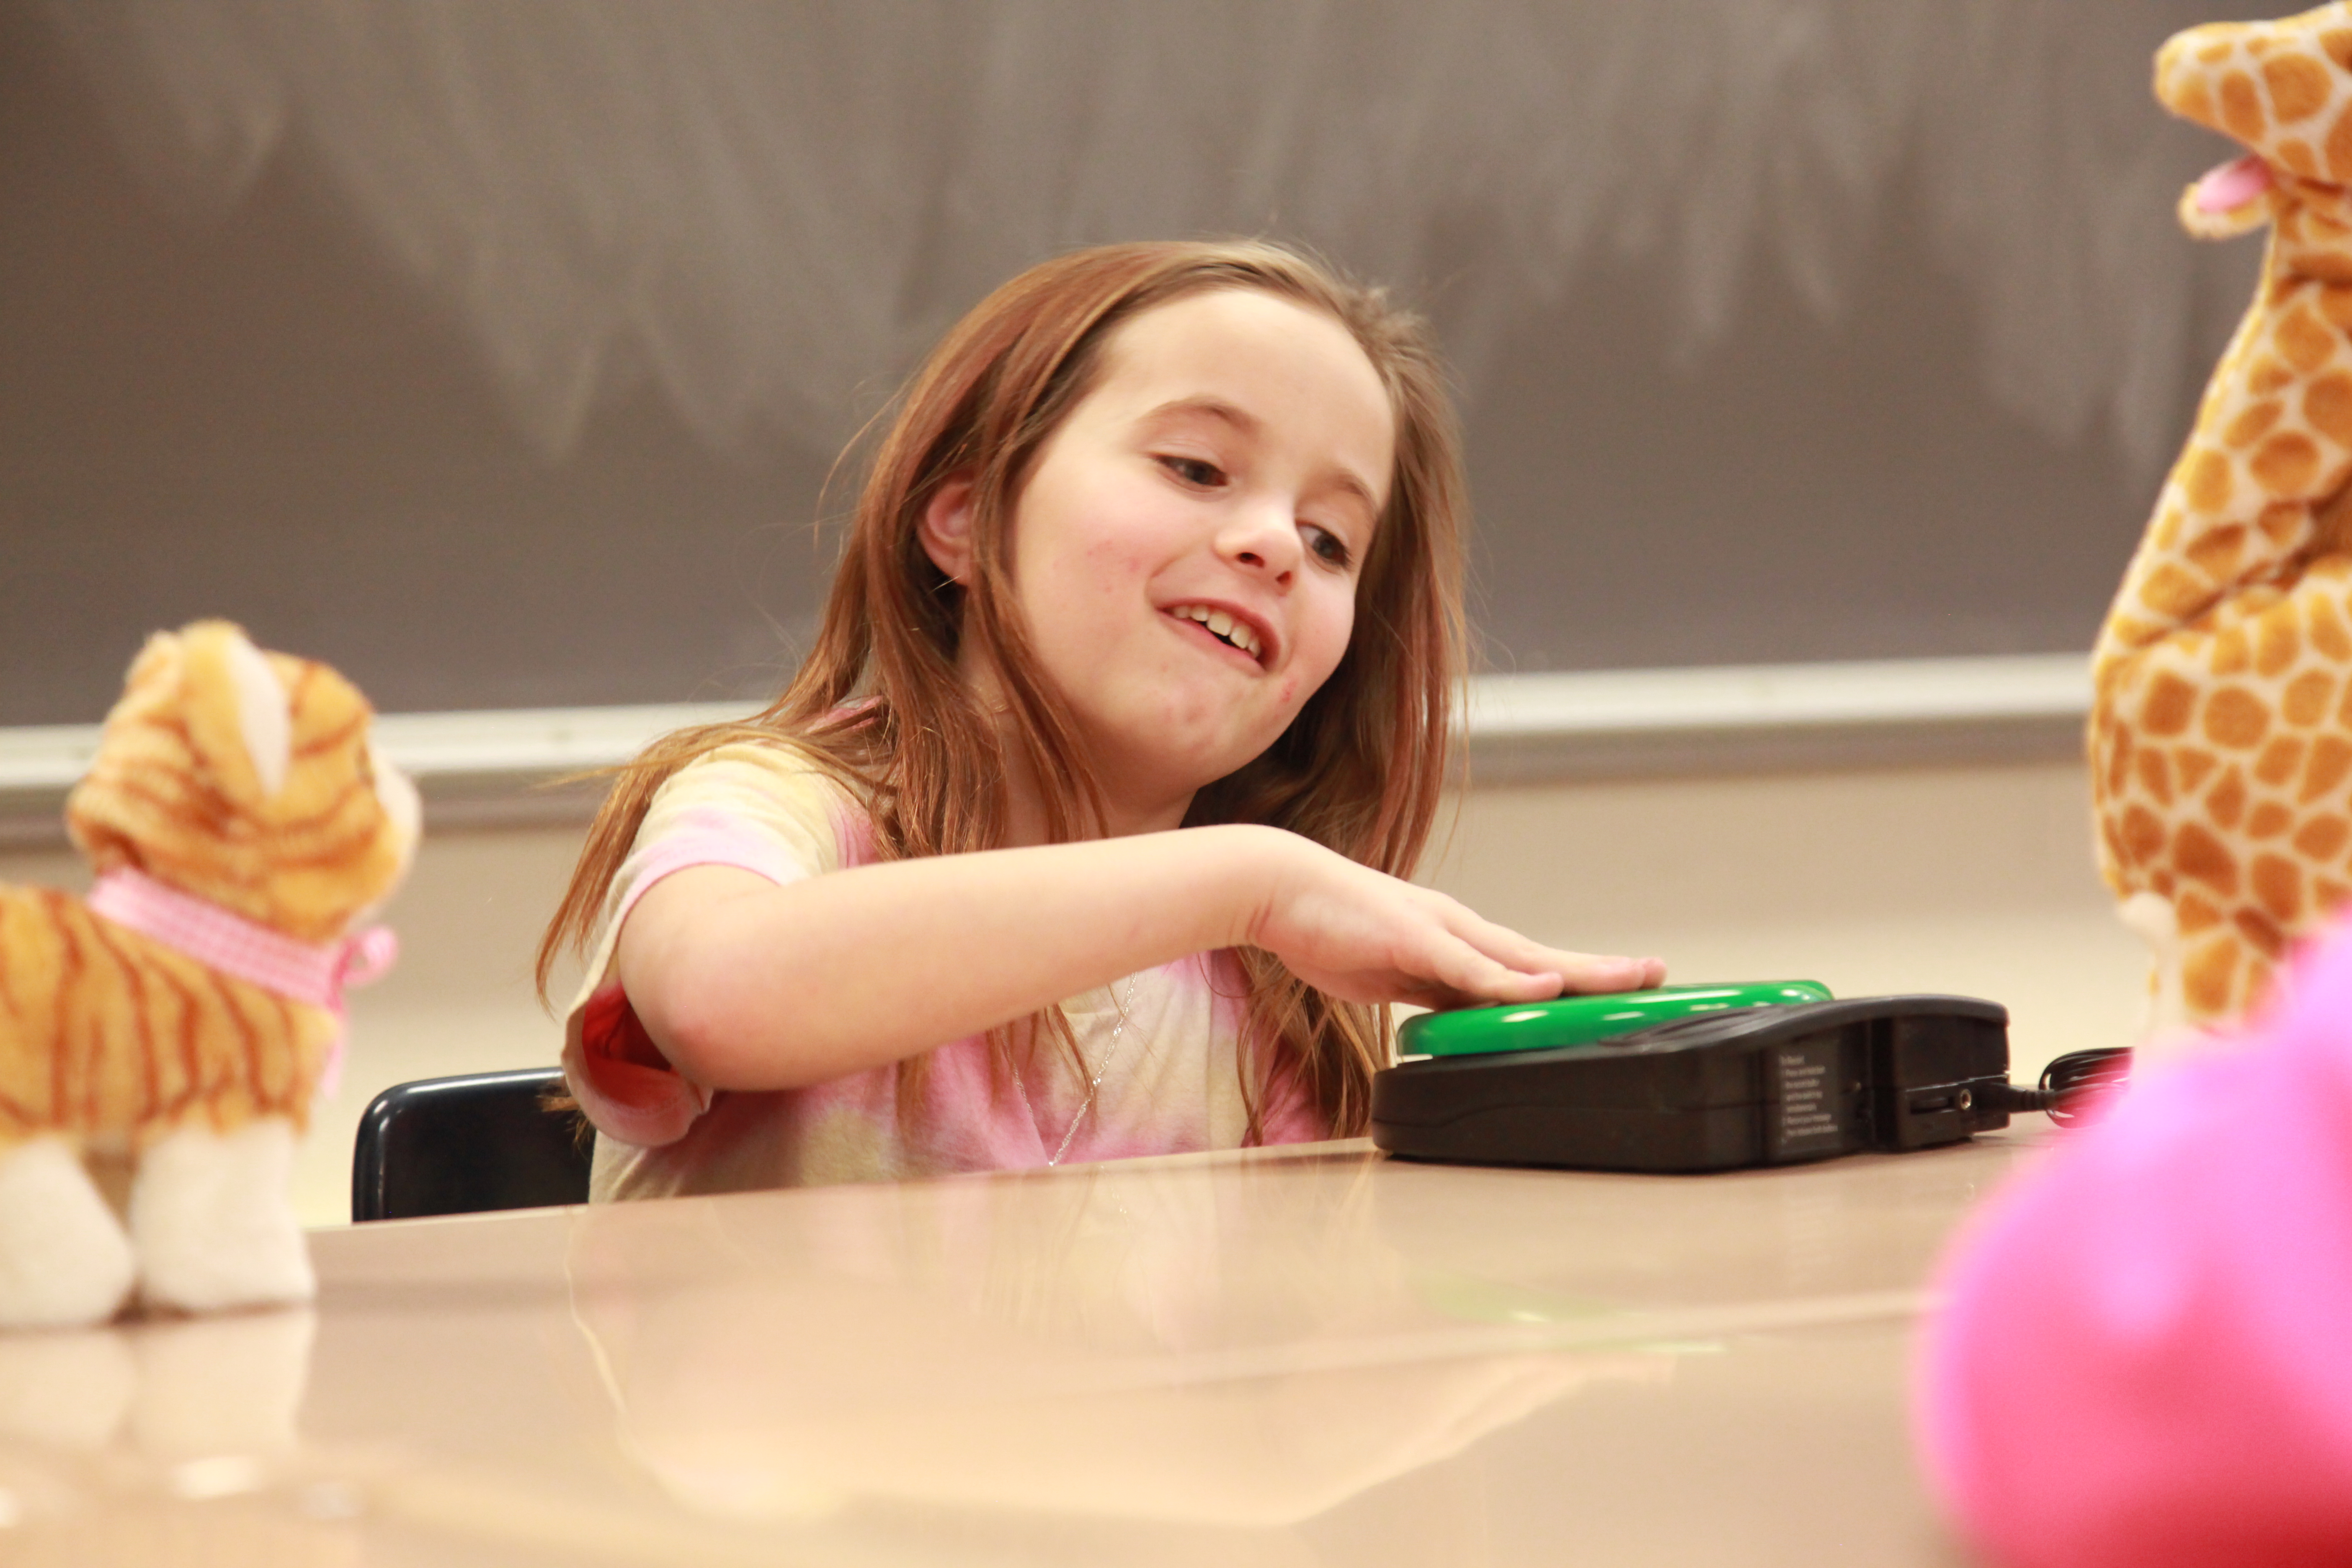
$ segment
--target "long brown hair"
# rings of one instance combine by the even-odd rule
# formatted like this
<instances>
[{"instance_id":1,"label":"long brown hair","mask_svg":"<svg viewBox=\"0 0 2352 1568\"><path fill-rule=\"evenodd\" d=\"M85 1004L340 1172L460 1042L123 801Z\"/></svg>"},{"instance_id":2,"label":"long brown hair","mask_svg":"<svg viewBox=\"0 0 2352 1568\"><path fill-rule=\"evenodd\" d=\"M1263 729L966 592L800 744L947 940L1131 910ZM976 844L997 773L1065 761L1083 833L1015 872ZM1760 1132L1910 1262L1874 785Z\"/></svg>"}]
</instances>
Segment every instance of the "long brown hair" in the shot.
<instances>
[{"instance_id":1,"label":"long brown hair","mask_svg":"<svg viewBox=\"0 0 2352 1568\"><path fill-rule=\"evenodd\" d=\"M955 325L905 388L871 462L815 643L786 691L752 720L671 733L619 771L540 949L536 972L542 997L559 955L583 947L657 788L685 763L731 742L789 742L866 803L877 857L891 859L995 848L1007 831L1006 745L1039 784L1048 836L1058 842L1090 835L1103 817L1100 792L1064 702L1037 668L1011 586L1011 524L1023 483L1041 446L1091 388L1108 336L1124 321L1178 297L1230 287L1259 289L1325 312L1347 327L1385 384L1397 430L1391 489L1360 579L1351 642L1337 669L1266 753L1195 795L1185 826L1244 821L1283 826L1391 875L1410 875L1430 834L1453 754L1452 716L1462 673L1463 482L1459 437L1434 349L1421 320L1288 248L1254 242L1142 242L1078 250L1034 267L999 288ZM1360 1133L1368 1121L1370 1076L1388 1054L1386 1010L1336 1002L1295 979L1270 953L1248 948L1236 954L1247 981L1244 1089L1256 1142L1269 1073L1295 1073L1338 1134ZM968 585L952 582L930 561L918 532L927 505L950 478L971 481L973 561ZM1003 720L985 712L958 671L958 643L977 637L1002 679ZM902 1091L921 1081L922 1058L899 1064ZM1066 1043L1069 1026L1055 1007L1038 1018ZM1014 1036L994 1032L1001 1062Z\"/></svg>"}]
</instances>

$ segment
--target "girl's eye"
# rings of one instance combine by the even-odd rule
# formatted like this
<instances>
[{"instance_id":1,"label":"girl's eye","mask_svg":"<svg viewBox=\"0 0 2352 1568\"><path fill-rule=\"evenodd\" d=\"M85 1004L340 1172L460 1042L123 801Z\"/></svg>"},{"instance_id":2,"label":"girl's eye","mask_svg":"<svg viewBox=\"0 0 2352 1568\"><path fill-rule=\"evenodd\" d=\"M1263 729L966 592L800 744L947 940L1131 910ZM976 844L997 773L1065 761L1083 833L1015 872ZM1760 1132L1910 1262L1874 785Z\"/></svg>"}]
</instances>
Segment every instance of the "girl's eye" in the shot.
<instances>
[{"instance_id":1,"label":"girl's eye","mask_svg":"<svg viewBox=\"0 0 2352 1568\"><path fill-rule=\"evenodd\" d=\"M1203 459L1169 455L1158 459L1166 469L1186 483L1202 488L1215 488L1223 482L1227 476L1215 464Z\"/></svg>"},{"instance_id":2,"label":"girl's eye","mask_svg":"<svg viewBox=\"0 0 2352 1568\"><path fill-rule=\"evenodd\" d=\"M1345 541L1336 534L1313 524L1305 524L1304 528L1307 537L1308 547L1316 556L1328 565L1344 568L1351 563L1352 555Z\"/></svg>"}]
</instances>

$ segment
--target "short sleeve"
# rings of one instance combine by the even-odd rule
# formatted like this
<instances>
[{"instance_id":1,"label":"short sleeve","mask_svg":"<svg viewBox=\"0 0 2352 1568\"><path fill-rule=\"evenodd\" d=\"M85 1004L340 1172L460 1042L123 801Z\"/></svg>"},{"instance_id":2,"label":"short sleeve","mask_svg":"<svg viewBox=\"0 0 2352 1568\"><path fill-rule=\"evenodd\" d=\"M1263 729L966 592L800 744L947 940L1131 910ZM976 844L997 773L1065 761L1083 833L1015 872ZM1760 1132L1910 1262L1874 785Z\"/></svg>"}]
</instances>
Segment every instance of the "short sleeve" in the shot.
<instances>
[{"instance_id":1,"label":"short sleeve","mask_svg":"<svg viewBox=\"0 0 2352 1568\"><path fill-rule=\"evenodd\" d=\"M642 1148L675 1142L709 1105L709 1091L683 1079L661 1056L620 987L614 961L618 933L638 898L667 875L690 867L718 865L748 870L782 886L865 858L856 827L863 818L841 786L788 746L743 743L721 747L683 766L660 787L608 892L583 983L567 1015L563 1065L571 1089L598 1131Z\"/></svg>"}]
</instances>

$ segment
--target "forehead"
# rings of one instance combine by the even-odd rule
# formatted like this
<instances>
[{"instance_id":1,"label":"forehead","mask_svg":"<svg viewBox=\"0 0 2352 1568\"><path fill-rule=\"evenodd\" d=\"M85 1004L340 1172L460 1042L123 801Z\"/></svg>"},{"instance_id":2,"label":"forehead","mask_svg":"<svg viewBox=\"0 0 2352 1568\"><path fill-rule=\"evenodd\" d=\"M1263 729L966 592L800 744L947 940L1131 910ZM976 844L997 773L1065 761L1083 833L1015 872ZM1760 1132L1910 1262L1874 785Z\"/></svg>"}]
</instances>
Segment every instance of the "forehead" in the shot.
<instances>
[{"instance_id":1,"label":"forehead","mask_svg":"<svg viewBox=\"0 0 2352 1568\"><path fill-rule=\"evenodd\" d=\"M1086 403L1097 418L1142 419L1171 405L1226 405L1244 416L1269 440L1351 470L1385 495L1393 446L1393 416L1385 384L1347 327L1323 311L1262 290L1234 287L1188 295L1152 308L1121 324L1107 342L1098 378Z\"/></svg>"}]
</instances>

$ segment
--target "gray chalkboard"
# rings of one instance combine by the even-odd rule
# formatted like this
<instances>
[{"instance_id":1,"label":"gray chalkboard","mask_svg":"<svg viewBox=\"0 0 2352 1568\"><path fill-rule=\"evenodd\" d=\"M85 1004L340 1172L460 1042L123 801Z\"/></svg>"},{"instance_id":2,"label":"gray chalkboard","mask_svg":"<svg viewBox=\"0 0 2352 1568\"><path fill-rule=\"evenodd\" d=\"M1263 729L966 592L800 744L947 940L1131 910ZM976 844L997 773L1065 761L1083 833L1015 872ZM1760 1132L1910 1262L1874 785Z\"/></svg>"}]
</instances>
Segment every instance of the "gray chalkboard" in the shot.
<instances>
[{"instance_id":1,"label":"gray chalkboard","mask_svg":"<svg viewBox=\"0 0 2352 1568\"><path fill-rule=\"evenodd\" d=\"M1800 8L1733 0L1218 6L603 4L424 8L387 0L296 8L257 0L0 2L0 725L95 719L145 630L214 613L344 667L390 710L637 702L749 695L779 680L820 597L831 548L823 485L835 454L931 337L994 280L1066 245L1134 235L1257 232L1311 244L1428 309L1460 365L1478 516L1478 622L1496 666L1547 669L2085 648L2210 360L2251 286L2256 242L2200 247L2172 227L2173 195L2226 148L2163 117L2146 91L2149 51L2198 10L2168 0L1853 0Z\"/></svg>"}]
</instances>

